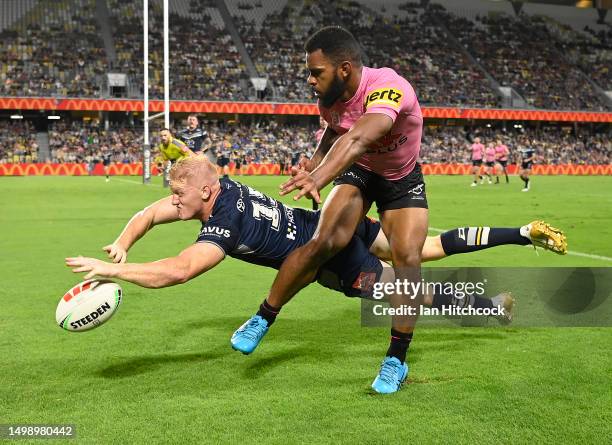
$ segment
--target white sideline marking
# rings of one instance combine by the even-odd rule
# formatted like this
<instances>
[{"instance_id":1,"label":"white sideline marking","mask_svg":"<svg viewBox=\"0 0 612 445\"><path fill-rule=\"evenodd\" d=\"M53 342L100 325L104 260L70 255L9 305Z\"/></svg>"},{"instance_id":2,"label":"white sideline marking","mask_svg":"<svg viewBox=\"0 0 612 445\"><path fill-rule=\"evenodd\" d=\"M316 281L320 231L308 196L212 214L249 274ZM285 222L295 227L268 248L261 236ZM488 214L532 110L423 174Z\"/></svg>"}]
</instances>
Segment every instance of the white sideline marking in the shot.
<instances>
[{"instance_id":1,"label":"white sideline marking","mask_svg":"<svg viewBox=\"0 0 612 445\"><path fill-rule=\"evenodd\" d=\"M612 262L612 257L586 253L574 251L568 251L567 254L570 255L582 257L599 260ZM127 179L112 177L111 181L117 181L129 183L142 185L142 181L135 181ZM432 227L428 227L430 231L441 233L448 231L446 230ZM295 207L306 209L310 209L308 207L295 205L290 206ZM163 186L161 184L157 184L151 183L150 185L161 187Z\"/></svg>"},{"instance_id":2,"label":"white sideline marking","mask_svg":"<svg viewBox=\"0 0 612 445\"><path fill-rule=\"evenodd\" d=\"M140 185L144 185L142 181L138 181L120 178L118 178L114 176L112 176L110 182L116 181L121 182L136 184ZM162 187L162 184L150 183L149 184L145 184L151 186Z\"/></svg>"}]
</instances>

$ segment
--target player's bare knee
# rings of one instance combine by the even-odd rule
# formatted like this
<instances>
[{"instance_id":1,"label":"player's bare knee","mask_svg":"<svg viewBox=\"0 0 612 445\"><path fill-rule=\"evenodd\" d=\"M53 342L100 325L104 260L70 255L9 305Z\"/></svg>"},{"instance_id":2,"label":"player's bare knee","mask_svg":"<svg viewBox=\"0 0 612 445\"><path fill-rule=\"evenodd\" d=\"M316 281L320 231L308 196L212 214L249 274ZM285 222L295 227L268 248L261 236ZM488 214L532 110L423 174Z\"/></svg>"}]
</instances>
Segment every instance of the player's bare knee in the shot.
<instances>
[{"instance_id":1,"label":"player's bare knee","mask_svg":"<svg viewBox=\"0 0 612 445\"><path fill-rule=\"evenodd\" d=\"M307 244L308 248L308 254L314 257L327 259L332 257L344 247L337 241L340 241L333 236L323 236L317 235L312 238Z\"/></svg>"},{"instance_id":2,"label":"player's bare knee","mask_svg":"<svg viewBox=\"0 0 612 445\"><path fill-rule=\"evenodd\" d=\"M400 252L394 252L393 259L393 263L395 267L419 267L422 261L421 251L413 250L408 251Z\"/></svg>"}]
</instances>

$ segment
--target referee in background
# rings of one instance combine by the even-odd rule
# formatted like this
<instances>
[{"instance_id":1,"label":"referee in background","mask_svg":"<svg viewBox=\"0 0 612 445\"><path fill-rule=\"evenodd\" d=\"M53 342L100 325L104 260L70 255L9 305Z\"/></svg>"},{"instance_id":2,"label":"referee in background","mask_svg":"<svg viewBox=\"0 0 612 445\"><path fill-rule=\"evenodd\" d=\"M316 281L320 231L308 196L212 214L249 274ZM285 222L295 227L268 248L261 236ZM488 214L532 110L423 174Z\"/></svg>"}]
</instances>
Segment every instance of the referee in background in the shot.
<instances>
[{"instance_id":1,"label":"referee in background","mask_svg":"<svg viewBox=\"0 0 612 445\"><path fill-rule=\"evenodd\" d=\"M216 156L208 147L203 149L202 148L204 142L208 137L208 133L200 127L198 118L196 114L190 114L187 119L188 126L177 133L176 137L185 143L191 151L196 154L203 153L211 162L216 163Z\"/></svg>"}]
</instances>

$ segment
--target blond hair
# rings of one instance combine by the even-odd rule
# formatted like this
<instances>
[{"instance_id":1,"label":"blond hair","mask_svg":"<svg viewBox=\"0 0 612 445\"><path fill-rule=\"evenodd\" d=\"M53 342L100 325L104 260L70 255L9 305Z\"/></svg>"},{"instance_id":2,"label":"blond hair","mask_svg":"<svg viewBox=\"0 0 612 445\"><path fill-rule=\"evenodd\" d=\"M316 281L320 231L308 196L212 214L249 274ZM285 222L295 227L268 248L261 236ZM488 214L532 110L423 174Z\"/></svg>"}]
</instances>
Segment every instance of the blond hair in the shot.
<instances>
[{"instance_id":1,"label":"blond hair","mask_svg":"<svg viewBox=\"0 0 612 445\"><path fill-rule=\"evenodd\" d=\"M169 181L172 183L184 183L195 178L205 179L209 185L217 181L218 177L216 168L204 155L198 154L193 156L189 156L176 162L169 171Z\"/></svg>"}]
</instances>

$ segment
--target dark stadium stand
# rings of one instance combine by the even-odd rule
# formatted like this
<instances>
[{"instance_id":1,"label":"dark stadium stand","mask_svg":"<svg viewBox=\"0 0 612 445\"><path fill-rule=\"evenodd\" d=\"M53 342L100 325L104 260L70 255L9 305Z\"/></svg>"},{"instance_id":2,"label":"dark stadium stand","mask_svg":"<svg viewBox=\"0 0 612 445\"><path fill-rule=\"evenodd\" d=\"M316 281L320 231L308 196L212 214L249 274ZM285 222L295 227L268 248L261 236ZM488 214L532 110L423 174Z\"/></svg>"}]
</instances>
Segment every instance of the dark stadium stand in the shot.
<instances>
[{"instance_id":1,"label":"dark stadium stand","mask_svg":"<svg viewBox=\"0 0 612 445\"><path fill-rule=\"evenodd\" d=\"M60 2L37 2L21 16L15 15L12 23L3 23L3 27L0 31L0 58L3 62L0 69L0 96L27 96L100 97L101 76L108 71L108 61L96 22L95 13L95 0L71 0ZM12 3L16 8L18 3Z\"/></svg>"},{"instance_id":2,"label":"dark stadium stand","mask_svg":"<svg viewBox=\"0 0 612 445\"><path fill-rule=\"evenodd\" d=\"M426 9L418 2L389 2L381 7L372 1L302 2L242 0L224 0L230 15L223 16L216 1L172 0L170 4L171 98L176 99L201 100L259 100L311 102L313 97L305 84L303 41L315 29L326 24L343 24L360 39L370 66L392 66L412 82L422 103L432 105L488 107L509 106L498 86L510 87L532 107L549 109L604 110L612 103L603 93L612 89L610 27L596 24L577 30L552 18L523 12L517 16L507 10L486 15L486 11L448 10L442 5L454 5L448 1L430 2ZM8 2L0 31L3 41L0 55L7 63L0 68L0 96L25 96L98 97L109 93L103 88L105 74L111 71L130 75L127 96L142 97L142 2L137 0L71 0L48 2ZM150 0L150 94L152 98L162 98L162 21L161 0ZM268 78L268 88L258 95L248 79L254 75ZM108 8L108 23L95 10L101 1ZM486 9L488 3L472 0L470 4ZM226 19L239 31L232 36ZM108 41L102 39L104 29L110 29ZM549 11L552 17L558 7L537 10ZM255 66L256 74L249 71L248 66Z\"/></svg>"}]
</instances>

